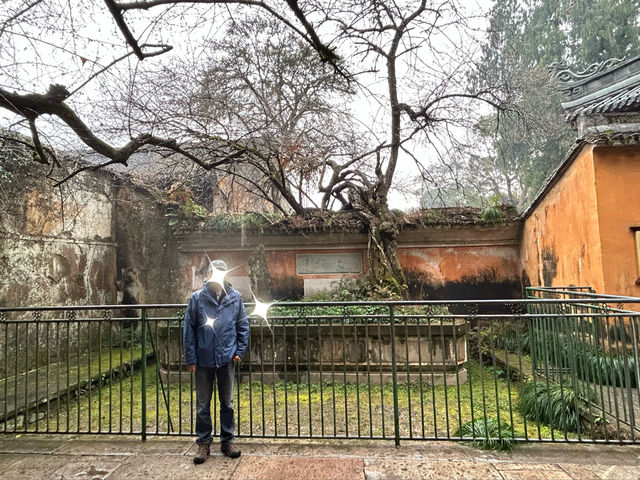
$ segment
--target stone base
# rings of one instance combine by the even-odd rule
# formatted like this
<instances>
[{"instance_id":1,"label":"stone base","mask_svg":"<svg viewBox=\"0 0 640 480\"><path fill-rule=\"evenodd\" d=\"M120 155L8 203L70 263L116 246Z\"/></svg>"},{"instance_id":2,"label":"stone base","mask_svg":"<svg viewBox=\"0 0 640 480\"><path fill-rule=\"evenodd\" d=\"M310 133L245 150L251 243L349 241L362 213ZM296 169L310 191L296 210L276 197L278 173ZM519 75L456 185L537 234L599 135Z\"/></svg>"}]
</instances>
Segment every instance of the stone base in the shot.
<instances>
[{"instance_id":1,"label":"stone base","mask_svg":"<svg viewBox=\"0 0 640 480\"><path fill-rule=\"evenodd\" d=\"M374 385L393 383L392 372L388 371L378 372L371 372L369 376L364 372L346 372L336 369L333 374L329 371L317 372L301 372L296 376L296 372L280 372L253 370L250 376L248 371L240 371L238 377L240 382L259 381L268 384L285 381L303 384L310 383L314 384L335 382L339 384L348 383L354 384L357 382L362 385L369 382ZM417 372L410 372L408 376L406 371L398 371L396 375L397 384L406 384L407 382L439 385L455 386L457 383L461 385L467 382L467 368L460 368L457 375L453 372L434 372L432 377L431 371ZM179 383L190 384L192 375L186 371L160 369L160 375L163 382L175 384Z\"/></svg>"}]
</instances>

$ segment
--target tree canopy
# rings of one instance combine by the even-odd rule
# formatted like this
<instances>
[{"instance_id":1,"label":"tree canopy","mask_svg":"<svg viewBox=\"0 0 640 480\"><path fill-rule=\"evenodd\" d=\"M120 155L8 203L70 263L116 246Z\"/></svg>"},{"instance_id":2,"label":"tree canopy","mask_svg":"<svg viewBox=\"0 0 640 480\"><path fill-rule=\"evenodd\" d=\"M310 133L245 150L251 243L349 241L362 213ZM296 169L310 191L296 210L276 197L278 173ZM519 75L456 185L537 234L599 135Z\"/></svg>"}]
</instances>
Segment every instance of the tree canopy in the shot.
<instances>
[{"instance_id":1,"label":"tree canopy","mask_svg":"<svg viewBox=\"0 0 640 480\"><path fill-rule=\"evenodd\" d=\"M486 85L499 86L509 107L482 118L470 132L470 137L447 167L441 167L434 172L438 185L436 192L461 191L460 196L447 197L456 201L481 203L496 195L522 210L535 196L547 177L562 160L575 140L575 134L564 121L560 95L548 71L550 66L559 65L578 71L593 63L613 58L629 58L640 54L640 3L635 0L576 0L569 2L546 0L497 0L491 10L489 30L477 68L469 79L478 89Z\"/></svg>"}]
</instances>

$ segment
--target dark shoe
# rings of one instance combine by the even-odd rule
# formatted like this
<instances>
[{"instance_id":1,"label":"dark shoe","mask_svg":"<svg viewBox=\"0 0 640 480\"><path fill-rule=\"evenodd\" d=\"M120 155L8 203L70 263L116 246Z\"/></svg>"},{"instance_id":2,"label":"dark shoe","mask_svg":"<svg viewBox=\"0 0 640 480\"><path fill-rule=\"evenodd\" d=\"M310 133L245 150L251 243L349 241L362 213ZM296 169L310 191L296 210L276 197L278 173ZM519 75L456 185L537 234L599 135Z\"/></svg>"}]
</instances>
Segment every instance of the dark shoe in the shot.
<instances>
[{"instance_id":1,"label":"dark shoe","mask_svg":"<svg viewBox=\"0 0 640 480\"><path fill-rule=\"evenodd\" d=\"M194 464L200 464L204 463L207 458L210 454L210 443L201 443L203 444L199 444L197 452L193 460Z\"/></svg>"},{"instance_id":2,"label":"dark shoe","mask_svg":"<svg viewBox=\"0 0 640 480\"><path fill-rule=\"evenodd\" d=\"M231 458L236 458L240 457L241 453L241 452L235 444L234 442L229 442L231 443L225 443L221 444L221 452L225 455Z\"/></svg>"}]
</instances>

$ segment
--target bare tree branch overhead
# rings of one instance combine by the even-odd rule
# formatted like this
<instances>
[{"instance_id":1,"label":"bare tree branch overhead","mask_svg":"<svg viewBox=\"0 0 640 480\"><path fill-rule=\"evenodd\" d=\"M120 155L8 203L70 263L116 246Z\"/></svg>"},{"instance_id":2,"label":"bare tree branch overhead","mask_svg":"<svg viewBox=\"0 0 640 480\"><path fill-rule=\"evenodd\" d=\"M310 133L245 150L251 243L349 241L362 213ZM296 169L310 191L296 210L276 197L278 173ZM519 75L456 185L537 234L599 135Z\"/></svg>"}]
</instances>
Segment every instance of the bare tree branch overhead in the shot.
<instances>
[{"instance_id":1,"label":"bare tree branch overhead","mask_svg":"<svg viewBox=\"0 0 640 480\"><path fill-rule=\"evenodd\" d=\"M304 14L296 2L290 2L289 8L293 13L291 21L287 17L287 7L281 11L265 2L249 0L213 0L130 2L117 2L113 0L104 0L107 9L130 50L92 73L76 87L52 83L46 92L19 92L26 90L18 75L11 79L15 81L13 90L6 79L0 83L0 107L22 118L27 122L37 154L33 160L49 165L49 156L41 146L41 137L36 120L43 116L55 117L68 127L87 147L110 160L93 167L83 167L65 176L63 181L88 168L94 168L116 163L126 164L131 155L148 145L165 148L182 155L208 170L230 160L225 157L215 160L200 158L181 146L178 138L160 138L149 132L142 132L130 138L124 145L117 147L98 135L78 111L65 100L85 86L134 54L140 61L168 53L174 47L166 42L149 43L141 41L132 31L123 14L139 10L144 11L157 7L171 8L181 4L187 6L197 4L212 6L238 6L263 10L288 27L316 50L321 60L337 66L338 57L332 49L322 44L311 23L304 18ZM7 59L7 63L19 70L21 62L16 51L16 39L27 42L26 50L33 49L33 67L36 71L47 65L47 59L39 57L38 46L46 43L54 49L79 57L83 65L89 60L80 53L69 49L65 42L55 46L42 37L25 33L25 28L13 30L17 23L35 24L54 15L68 15L68 22L57 26L59 34L67 36L63 41L72 42L76 34L73 11L61 3L51 2L33 2L27 5L17 1L10 5L5 18L0 18L0 41L7 40L9 46L0 49L0 54ZM88 10L79 7L77 14L81 16L91 14ZM301 28L294 25L295 20L303 22ZM42 7L41 11L36 11L38 7Z\"/></svg>"},{"instance_id":2,"label":"bare tree branch overhead","mask_svg":"<svg viewBox=\"0 0 640 480\"><path fill-rule=\"evenodd\" d=\"M414 178L430 177L429 163L456 133L470 125L478 109L503 109L503 98L489 84L475 90L469 86L468 73L474 64L473 27L462 2L454 0L407 0L403 1L325 0L149 0L70 3L64 0L22 2L11 0L0 18L0 107L6 120L3 128L30 135L34 161L49 165L58 184L84 171L116 164L126 165L135 153L150 150L169 154L214 173L266 201L283 214L304 214L311 208L353 209L369 232L369 275L376 283L406 294L406 283L397 258L399 223L389 204L390 190L399 187L401 164L409 164ZM86 150L99 154L86 163L67 163L65 153Z\"/></svg>"}]
</instances>

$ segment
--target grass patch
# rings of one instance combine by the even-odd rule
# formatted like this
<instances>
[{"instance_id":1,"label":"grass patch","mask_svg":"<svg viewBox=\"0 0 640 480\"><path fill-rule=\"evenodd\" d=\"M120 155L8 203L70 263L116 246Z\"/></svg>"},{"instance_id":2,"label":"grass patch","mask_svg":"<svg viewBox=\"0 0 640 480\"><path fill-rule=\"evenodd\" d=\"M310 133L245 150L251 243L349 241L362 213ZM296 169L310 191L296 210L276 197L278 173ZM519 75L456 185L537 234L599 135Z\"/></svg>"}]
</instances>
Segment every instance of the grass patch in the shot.
<instances>
[{"instance_id":1,"label":"grass patch","mask_svg":"<svg viewBox=\"0 0 640 480\"><path fill-rule=\"evenodd\" d=\"M237 384L234 388L237 433L246 436L267 436L271 435L345 437L375 437L394 438L394 400L392 384L379 385L363 383L301 383L281 382L270 384L254 381ZM408 438L444 438L455 435L466 424L484 418L498 418L516 433L550 439L551 431L547 426L536 427L522 416L519 410L521 385L495 376L494 372L475 361L467 364L469 380L459 385L431 386L426 366L421 382L408 383L399 371L397 395L400 436ZM142 370L138 367L130 377L93 388L90 399L88 391L39 421L38 430L81 432L118 432L135 433L141 431L142 397ZM165 385L164 394L154 365L148 365L146 375L146 431L152 433L174 432L189 434L195 430L195 393L191 383ZM218 409L214 401L211 415L217 425ZM336 371L336 380L341 374Z\"/></svg>"}]
</instances>

